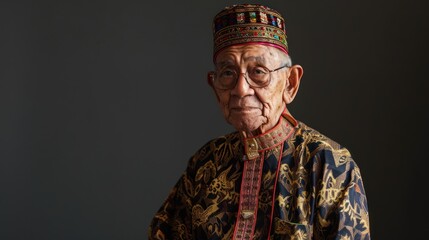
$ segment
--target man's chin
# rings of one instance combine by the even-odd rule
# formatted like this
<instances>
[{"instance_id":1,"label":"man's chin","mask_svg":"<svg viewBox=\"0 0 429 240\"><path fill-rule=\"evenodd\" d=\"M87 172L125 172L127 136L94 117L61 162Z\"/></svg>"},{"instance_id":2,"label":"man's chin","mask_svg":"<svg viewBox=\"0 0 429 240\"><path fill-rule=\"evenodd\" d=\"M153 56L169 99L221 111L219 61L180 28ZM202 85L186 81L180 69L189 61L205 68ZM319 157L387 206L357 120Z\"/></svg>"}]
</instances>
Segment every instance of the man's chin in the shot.
<instances>
[{"instance_id":1,"label":"man's chin","mask_svg":"<svg viewBox=\"0 0 429 240\"><path fill-rule=\"evenodd\" d=\"M246 115L239 115L241 116L236 118L236 117L231 116L229 117L228 122L238 131L244 131L250 133L252 133L258 130L265 122L265 117L259 114L260 115L246 117Z\"/></svg>"}]
</instances>

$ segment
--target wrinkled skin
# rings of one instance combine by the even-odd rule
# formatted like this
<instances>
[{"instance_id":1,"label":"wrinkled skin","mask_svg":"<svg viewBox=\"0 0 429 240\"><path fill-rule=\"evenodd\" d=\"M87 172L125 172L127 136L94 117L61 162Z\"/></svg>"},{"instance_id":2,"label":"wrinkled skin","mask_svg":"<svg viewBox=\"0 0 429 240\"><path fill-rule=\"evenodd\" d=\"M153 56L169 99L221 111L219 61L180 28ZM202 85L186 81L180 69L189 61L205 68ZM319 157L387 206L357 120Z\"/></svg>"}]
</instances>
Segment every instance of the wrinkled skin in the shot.
<instances>
[{"instance_id":1,"label":"wrinkled skin","mask_svg":"<svg viewBox=\"0 0 429 240\"><path fill-rule=\"evenodd\" d=\"M243 75L241 73L235 87L229 90L222 90L214 88L211 83L222 111L227 122L240 132L244 132L248 136L255 135L266 132L275 126L286 107L294 98L297 92L303 72L302 67L296 64L290 68L284 68L271 74L271 81L268 86L261 88L250 87ZM257 64L262 65L270 69L275 69L281 66L283 63L280 51L273 47L257 44L248 44L244 45L235 45L224 49L216 56L215 63L216 70L226 65L234 67L238 69L244 74L249 66Z\"/></svg>"}]
</instances>

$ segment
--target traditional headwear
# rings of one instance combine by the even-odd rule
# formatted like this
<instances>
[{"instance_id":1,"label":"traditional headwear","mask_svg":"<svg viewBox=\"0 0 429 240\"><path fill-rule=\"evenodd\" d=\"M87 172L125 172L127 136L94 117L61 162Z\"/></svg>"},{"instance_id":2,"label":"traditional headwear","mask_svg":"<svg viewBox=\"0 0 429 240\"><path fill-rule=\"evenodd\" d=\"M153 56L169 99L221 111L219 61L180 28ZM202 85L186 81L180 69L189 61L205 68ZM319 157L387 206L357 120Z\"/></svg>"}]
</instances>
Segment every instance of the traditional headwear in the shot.
<instances>
[{"instance_id":1,"label":"traditional headwear","mask_svg":"<svg viewBox=\"0 0 429 240\"><path fill-rule=\"evenodd\" d=\"M239 4L224 8L214 17L213 24L214 49L213 54L214 59L218 52L224 48L233 45L249 43L258 43L272 46L278 48L288 54L288 48L286 38L286 34L284 18L276 11L265 6L257 4Z\"/></svg>"}]
</instances>

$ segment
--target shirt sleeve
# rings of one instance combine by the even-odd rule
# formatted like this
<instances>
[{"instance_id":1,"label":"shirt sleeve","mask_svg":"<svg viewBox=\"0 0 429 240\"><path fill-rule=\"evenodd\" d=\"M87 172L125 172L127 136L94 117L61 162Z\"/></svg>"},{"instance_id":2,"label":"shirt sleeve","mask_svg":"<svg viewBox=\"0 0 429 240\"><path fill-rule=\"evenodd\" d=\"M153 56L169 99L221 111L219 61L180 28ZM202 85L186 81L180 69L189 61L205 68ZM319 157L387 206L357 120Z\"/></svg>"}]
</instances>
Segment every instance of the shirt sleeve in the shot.
<instances>
[{"instance_id":1,"label":"shirt sleeve","mask_svg":"<svg viewBox=\"0 0 429 240\"><path fill-rule=\"evenodd\" d=\"M337 235L335 239L347 239L348 236L350 239L361 240L370 240L369 223L369 218L367 202L362 180L360 173L359 168L355 167L351 172L351 180L343 192L343 196L339 202L338 207L338 212L337 214L338 218Z\"/></svg>"},{"instance_id":2,"label":"shirt sleeve","mask_svg":"<svg viewBox=\"0 0 429 240\"><path fill-rule=\"evenodd\" d=\"M186 239L191 239L191 234L192 222L191 218L192 194L192 187L193 185L189 177L188 169L182 175L171 191L167 198L155 215L149 227L148 238L150 240L179 239L179 240Z\"/></svg>"},{"instance_id":3,"label":"shirt sleeve","mask_svg":"<svg viewBox=\"0 0 429 240\"><path fill-rule=\"evenodd\" d=\"M343 169L342 173L337 175L328 170L323 181L325 184L319 194L319 205L314 234L316 239L341 239L370 240L369 219L367 201L359 168L354 161L350 160L334 170ZM335 179L333 176L337 176Z\"/></svg>"}]
</instances>

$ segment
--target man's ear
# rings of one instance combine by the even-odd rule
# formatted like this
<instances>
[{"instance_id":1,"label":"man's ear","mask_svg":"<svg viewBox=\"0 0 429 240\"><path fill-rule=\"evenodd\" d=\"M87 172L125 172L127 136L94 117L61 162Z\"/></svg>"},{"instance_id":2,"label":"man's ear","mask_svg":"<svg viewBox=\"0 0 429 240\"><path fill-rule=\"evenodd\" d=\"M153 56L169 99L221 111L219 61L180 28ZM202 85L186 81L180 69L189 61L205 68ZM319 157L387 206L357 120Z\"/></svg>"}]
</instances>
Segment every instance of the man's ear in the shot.
<instances>
[{"instance_id":1,"label":"man's ear","mask_svg":"<svg viewBox=\"0 0 429 240\"><path fill-rule=\"evenodd\" d=\"M290 67L289 71L285 85L285 89L283 93L283 99L286 104L290 104L292 102L296 95L298 91L300 83L303 73L303 68L299 65L292 65L294 66Z\"/></svg>"},{"instance_id":2,"label":"man's ear","mask_svg":"<svg viewBox=\"0 0 429 240\"><path fill-rule=\"evenodd\" d=\"M220 100L216 90L213 85L214 77L214 72L210 71L212 72L208 72L207 77L207 81L209 85L213 90L215 94L218 101L219 102Z\"/></svg>"}]
</instances>

